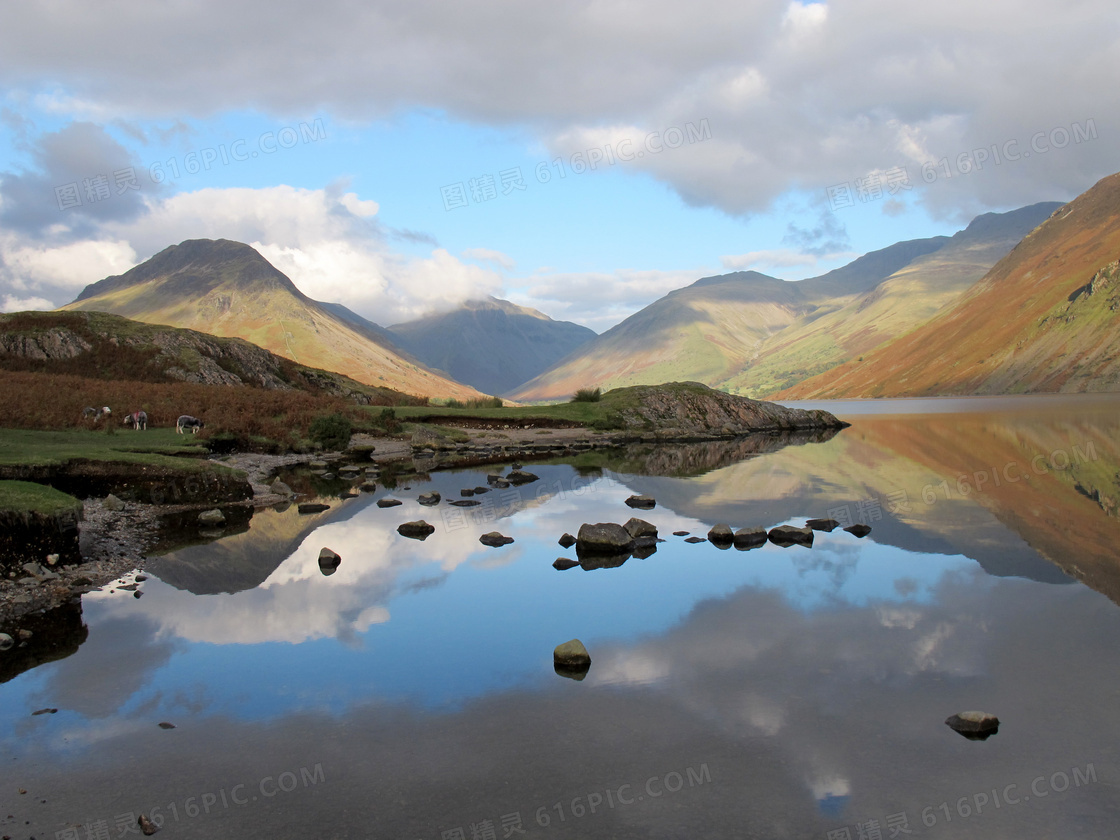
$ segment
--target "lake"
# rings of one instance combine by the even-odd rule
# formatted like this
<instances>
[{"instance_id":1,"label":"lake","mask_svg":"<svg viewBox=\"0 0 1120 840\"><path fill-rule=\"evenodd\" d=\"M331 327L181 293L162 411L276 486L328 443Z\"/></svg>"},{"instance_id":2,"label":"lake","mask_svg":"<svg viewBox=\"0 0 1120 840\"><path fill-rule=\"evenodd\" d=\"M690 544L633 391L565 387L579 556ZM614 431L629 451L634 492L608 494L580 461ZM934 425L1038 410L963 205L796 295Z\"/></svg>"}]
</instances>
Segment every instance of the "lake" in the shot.
<instances>
[{"instance_id":1,"label":"lake","mask_svg":"<svg viewBox=\"0 0 1120 840\"><path fill-rule=\"evenodd\" d=\"M477 507L451 507L463 488L486 487L488 469L436 473L340 500L342 485L303 473L287 476L332 506L324 513L259 510L244 531L149 560L140 597L109 587L41 621L29 647L0 653L0 761L3 767L0 833L15 838L116 838L135 833L139 814L150 816L166 838L681 838L1114 838L1120 825L1120 399L1116 395L827 404L854 425L827 439L775 439L583 454L574 460L525 463L538 482L476 495ZM663 541L652 555L606 568L553 569L553 560L577 556L556 541L585 522L624 522L634 515L655 524ZM817 517L872 527L863 539L841 529L816 532L813 547L767 545L746 552L686 541L675 530L703 537L715 523L770 528ZM585 643L593 663L583 680L557 674L552 649L573 637ZM1000 731L983 741L964 738L944 722L967 709L996 714ZM424 542L399 536L396 526L422 517L437 528ZM325 576L317 563L323 546L342 556L336 572ZM516 541L498 549L479 544L479 535L496 529ZM632 511L623 501L638 492L657 498L654 510ZM422 507L416 497L435 489L444 497L439 507ZM403 500L399 507L376 507L383 495Z\"/></svg>"}]
</instances>

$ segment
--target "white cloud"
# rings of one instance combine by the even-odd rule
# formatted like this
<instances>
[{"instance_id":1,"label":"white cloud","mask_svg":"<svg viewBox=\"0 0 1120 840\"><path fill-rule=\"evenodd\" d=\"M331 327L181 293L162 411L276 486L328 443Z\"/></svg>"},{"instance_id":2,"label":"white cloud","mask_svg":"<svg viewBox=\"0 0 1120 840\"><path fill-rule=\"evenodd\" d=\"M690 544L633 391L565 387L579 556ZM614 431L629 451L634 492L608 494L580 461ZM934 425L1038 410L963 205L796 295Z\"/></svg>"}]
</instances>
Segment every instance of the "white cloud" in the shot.
<instances>
[{"instance_id":1,"label":"white cloud","mask_svg":"<svg viewBox=\"0 0 1120 840\"><path fill-rule=\"evenodd\" d=\"M507 255L499 251L485 248L471 248L464 250L461 254L464 258L482 262L488 262L496 265L506 270L511 271L516 267L515 261Z\"/></svg>"},{"instance_id":2,"label":"white cloud","mask_svg":"<svg viewBox=\"0 0 1120 840\"><path fill-rule=\"evenodd\" d=\"M32 310L50 310L57 307L54 303L44 298L39 297L19 298L9 294L4 296L2 305L0 305L0 312L8 313Z\"/></svg>"},{"instance_id":3,"label":"white cloud","mask_svg":"<svg viewBox=\"0 0 1120 840\"><path fill-rule=\"evenodd\" d=\"M821 258L790 249L771 249L754 251L738 255L729 255L721 256L720 261L723 268L730 270L743 270L752 269L767 273L776 268L782 268L816 266Z\"/></svg>"}]
</instances>

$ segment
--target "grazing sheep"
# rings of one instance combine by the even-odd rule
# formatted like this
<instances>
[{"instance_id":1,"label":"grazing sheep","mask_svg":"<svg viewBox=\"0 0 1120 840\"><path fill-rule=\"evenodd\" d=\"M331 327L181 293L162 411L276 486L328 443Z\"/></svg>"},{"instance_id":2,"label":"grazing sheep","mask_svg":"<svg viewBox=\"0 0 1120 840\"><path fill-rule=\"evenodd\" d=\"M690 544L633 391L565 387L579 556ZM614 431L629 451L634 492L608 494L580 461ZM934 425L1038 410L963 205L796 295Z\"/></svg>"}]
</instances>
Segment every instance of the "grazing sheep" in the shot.
<instances>
[{"instance_id":1,"label":"grazing sheep","mask_svg":"<svg viewBox=\"0 0 1120 840\"><path fill-rule=\"evenodd\" d=\"M131 413L125 416L122 425L129 426L136 430L146 430L148 421L148 416L142 409Z\"/></svg>"},{"instance_id":2,"label":"grazing sheep","mask_svg":"<svg viewBox=\"0 0 1120 840\"><path fill-rule=\"evenodd\" d=\"M197 434L200 429L206 425L199 419L189 415L182 415L177 419L176 428L178 434L183 434L185 429L189 429L192 434Z\"/></svg>"},{"instance_id":3,"label":"grazing sheep","mask_svg":"<svg viewBox=\"0 0 1120 840\"><path fill-rule=\"evenodd\" d=\"M107 406L96 409L88 406L83 409L83 419L90 420L95 424L99 423L102 418L111 414L111 409Z\"/></svg>"}]
</instances>

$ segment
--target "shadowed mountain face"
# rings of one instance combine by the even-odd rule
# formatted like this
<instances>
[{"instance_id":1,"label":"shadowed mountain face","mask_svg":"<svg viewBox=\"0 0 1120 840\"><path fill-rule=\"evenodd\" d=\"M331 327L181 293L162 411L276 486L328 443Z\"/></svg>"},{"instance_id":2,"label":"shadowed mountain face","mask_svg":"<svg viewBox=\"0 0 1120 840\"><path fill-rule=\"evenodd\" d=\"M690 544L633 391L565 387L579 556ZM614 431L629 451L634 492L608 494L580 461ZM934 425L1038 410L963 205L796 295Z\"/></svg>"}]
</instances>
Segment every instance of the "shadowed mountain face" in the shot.
<instances>
[{"instance_id":1,"label":"shadowed mountain face","mask_svg":"<svg viewBox=\"0 0 1120 840\"><path fill-rule=\"evenodd\" d=\"M916 327L958 297L1060 205L1049 202L1007 213L982 215L957 235L902 242L866 255L841 268L815 278L792 283L751 271L706 278L669 294L622 322L517 390L512 396L525 400L559 398L581 387L599 386L605 388L687 379L748 396L761 397L834 367Z\"/></svg>"},{"instance_id":2,"label":"shadowed mountain face","mask_svg":"<svg viewBox=\"0 0 1120 840\"><path fill-rule=\"evenodd\" d=\"M569 322L558 322L535 310L491 297L484 300L468 301L450 312L434 315L390 327L387 333L397 345L427 365L487 394L500 395L515 389L596 336L591 329Z\"/></svg>"},{"instance_id":3,"label":"shadowed mountain face","mask_svg":"<svg viewBox=\"0 0 1120 840\"><path fill-rule=\"evenodd\" d=\"M1120 390L1120 355L1115 340L1120 322L1120 174L1107 177L1081 196L1061 208L1002 259L980 282L926 324L857 361L790 388L781 395L788 398L1110 391Z\"/></svg>"},{"instance_id":4,"label":"shadowed mountain face","mask_svg":"<svg viewBox=\"0 0 1120 840\"><path fill-rule=\"evenodd\" d=\"M66 309L106 311L144 322L189 328L220 336L241 338L301 364L345 374L358 381L423 396L473 397L477 392L445 378L404 357L374 325L361 323L351 312L348 317L303 295L291 281L250 246L226 240L189 240L161 252L122 275L110 277L89 286Z\"/></svg>"}]
</instances>

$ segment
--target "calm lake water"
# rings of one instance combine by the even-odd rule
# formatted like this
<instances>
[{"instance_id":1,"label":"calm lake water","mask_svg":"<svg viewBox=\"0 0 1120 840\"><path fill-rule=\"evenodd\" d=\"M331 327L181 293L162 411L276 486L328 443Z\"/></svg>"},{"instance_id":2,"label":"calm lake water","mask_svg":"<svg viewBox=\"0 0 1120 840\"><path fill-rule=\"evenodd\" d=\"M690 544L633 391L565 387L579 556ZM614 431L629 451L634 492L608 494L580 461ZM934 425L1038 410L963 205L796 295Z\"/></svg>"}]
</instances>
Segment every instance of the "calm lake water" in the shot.
<instances>
[{"instance_id":1,"label":"calm lake water","mask_svg":"<svg viewBox=\"0 0 1120 840\"><path fill-rule=\"evenodd\" d=\"M140 600L128 592L94 592L35 636L55 635L66 656L15 673L11 650L0 690L0 833L16 838L118 838L131 832L141 812L163 821L165 838L756 838L1114 838L1120 828L1120 398L1068 398L836 406L855 425L822 442L775 440L584 455L574 461L525 464L541 480L517 489L485 493L476 508L451 507L461 489L486 485L486 470L451 472L342 501L319 484L330 511L307 517L290 510L257 512L246 531L151 560ZM656 524L664 541L651 556L613 568L554 570L559 537L586 522L624 522L633 514ZM674 530L702 536L717 522L766 528L825 516L873 527L863 540L843 530L817 534L813 548L766 546L748 552L687 543ZM594 662L582 682L555 674L552 648L574 636L585 642ZM1000 716L1000 732L983 741L968 740L943 724L948 715L974 708ZM396 525L423 517L437 530L424 542L400 537ZM334 575L321 574L316 557L325 545L343 557ZM654 495L656 509L632 512L623 501L634 492ZM503 548L485 548L477 537L494 529L516 540ZM438 508L420 507L417 495L435 489L445 498ZM381 510L374 501L387 494L405 504Z\"/></svg>"}]
</instances>

